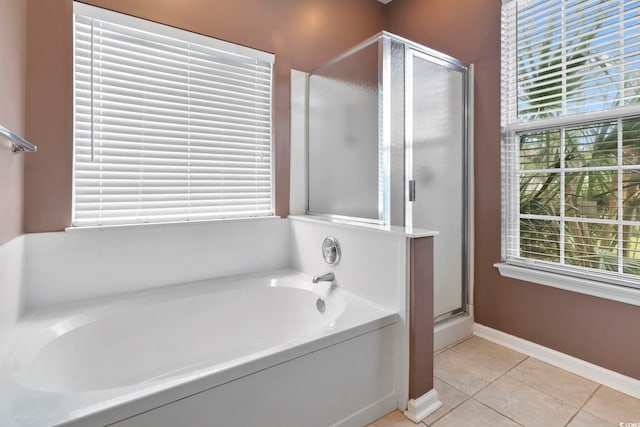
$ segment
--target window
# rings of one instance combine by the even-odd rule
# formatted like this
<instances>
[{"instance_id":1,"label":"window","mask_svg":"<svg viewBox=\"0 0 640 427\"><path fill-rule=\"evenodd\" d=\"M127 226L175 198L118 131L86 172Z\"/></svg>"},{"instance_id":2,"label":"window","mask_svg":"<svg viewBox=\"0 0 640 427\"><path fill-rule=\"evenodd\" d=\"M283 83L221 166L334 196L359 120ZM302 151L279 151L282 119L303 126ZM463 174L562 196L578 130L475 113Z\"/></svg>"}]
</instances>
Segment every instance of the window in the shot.
<instances>
[{"instance_id":1,"label":"window","mask_svg":"<svg viewBox=\"0 0 640 427\"><path fill-rule=\"evenodd\" d=\"M86 226L265 216L273 215L271 106L273 55L263 52L79 3L74 3L74 127L73 226Z\"/></svg>"},{"instance_id":2,"label":"window","mask_svg":"<svg viewBox=\"0 0 640 427\"><path fill-rule=\"evenodd\" d=\"M512 0L503 4L502 31L503 221L503 262L516 265L632 287L639 287L640 269L640 0Z\"/></svg>"}]
</instances>

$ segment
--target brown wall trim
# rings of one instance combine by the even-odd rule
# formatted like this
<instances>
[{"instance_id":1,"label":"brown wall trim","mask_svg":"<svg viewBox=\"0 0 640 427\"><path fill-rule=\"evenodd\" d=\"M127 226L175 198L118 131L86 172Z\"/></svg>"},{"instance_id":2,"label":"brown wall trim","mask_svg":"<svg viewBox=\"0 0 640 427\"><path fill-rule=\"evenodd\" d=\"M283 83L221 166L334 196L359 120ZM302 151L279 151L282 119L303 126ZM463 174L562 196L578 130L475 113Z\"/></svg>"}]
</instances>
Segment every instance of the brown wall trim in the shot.
<instances>
[{"instance_id":1,"label":"brown wall trim","mask_svg":"<svg viewBox=\"0 0 640 427\"><path fill-rule=\"evenodd\" d=\"M24 75L25 63L26 17L26 6L23 0L3 0L0 4L0 56L2 63L0 70L0 124L19 134L24 136L24 96L25 80ZM24 155L12 155L9 143L4 137L0 137L0 245L21 234L23 230L23 195Z\"/></svg>"},{"instance_id":2,"label":"brown wall trim","mask_svg":"<svg viewBox=\"0 0 640 427\"><path fill-rule=\"evenodd\" d=\"M434 318L433 282L434 278L433 249L433 237L413 238L410 242L410 305L409 314L410 326L409 399L417 399L433 389L433 366L434 340L433 336Z\"/></svg>"}]
</instances>

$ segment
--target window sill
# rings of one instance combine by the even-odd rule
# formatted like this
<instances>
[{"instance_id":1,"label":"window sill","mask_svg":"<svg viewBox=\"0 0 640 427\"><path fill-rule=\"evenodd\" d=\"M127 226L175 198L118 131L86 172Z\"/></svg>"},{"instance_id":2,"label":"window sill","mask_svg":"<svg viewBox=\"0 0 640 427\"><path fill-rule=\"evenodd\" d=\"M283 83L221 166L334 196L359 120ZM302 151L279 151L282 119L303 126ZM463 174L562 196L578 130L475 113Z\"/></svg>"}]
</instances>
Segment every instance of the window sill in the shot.
<instances>
[{"instance_id":1,"label":"window sill","mask_svg":"<svg viewBox=\"0 0 640 427\"><path fill-rule=\"evenodd\" d=\"M65 228L65 232L74 232L72 233L87 231L116 230L133 230L137 229L161 227L164 228L172 226L185 227L196 224L219 224L239 222L250 222L270 220L278 220L283 219L279 216L273 215L271 216L247 217L216 219L208 219L185 221L151 222L147 223L127 224L115 224L95 226L72 226Z\"/></svg>"},{"instance_id":2,"label":"window sill","mask_svg":"<svg viewBox=\"0 0 640 427\"><path fill-rule=\"evenodd\" d=\"M633 305L640 306L640 289L636 289L623 286L608 284L601 282L565 275L543 271L536 269L504 263L498 263L493 265L498 268L502 276L561 289Z\"/></svg>"}]
</instances>

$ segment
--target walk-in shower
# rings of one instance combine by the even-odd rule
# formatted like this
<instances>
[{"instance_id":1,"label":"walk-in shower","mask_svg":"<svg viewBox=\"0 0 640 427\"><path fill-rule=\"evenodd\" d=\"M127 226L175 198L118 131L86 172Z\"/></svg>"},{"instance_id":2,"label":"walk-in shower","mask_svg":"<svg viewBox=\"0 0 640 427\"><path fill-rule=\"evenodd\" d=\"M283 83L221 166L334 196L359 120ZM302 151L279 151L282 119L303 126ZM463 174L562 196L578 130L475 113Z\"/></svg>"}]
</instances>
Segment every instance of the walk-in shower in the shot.
<instances>
[{"instance_id":1,"label":"walk-in shower","mask_svg":"<svg viewBox=\"0 0 640 427\"><path fill-rule=\"evenodd\" d=\"M383 32L309 74L307 104L308 200L307 213L330 217L440 231L435 241L435 312L436 322L468 312L470 269L469 251L470 219L470 123L471 69L456 59L389 33Z\"/></svg>"}]
</instances>

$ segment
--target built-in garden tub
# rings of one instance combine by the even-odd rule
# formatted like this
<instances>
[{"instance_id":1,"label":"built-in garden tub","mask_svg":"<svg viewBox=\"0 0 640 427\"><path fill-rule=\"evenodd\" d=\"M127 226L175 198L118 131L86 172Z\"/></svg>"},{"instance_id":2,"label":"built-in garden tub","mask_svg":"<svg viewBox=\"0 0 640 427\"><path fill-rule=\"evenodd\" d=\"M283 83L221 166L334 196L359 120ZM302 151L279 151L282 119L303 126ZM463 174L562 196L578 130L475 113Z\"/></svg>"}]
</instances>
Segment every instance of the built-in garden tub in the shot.
<instances>
[{"instance_id":1,"label":"built-in garden tub","mask_svg":"<svg viewBox=\"0 0 640 427\"><path fill-rule=\"evenodd\" d=\"M310 275L287 270L275 272L204 281L41 310L25 316L3 344L0 376L0 426L100 425L135 426L297 426L360 425L397 407L397 330L398 314L348 292L328 282L313 284Z\"/></svg>"}]
</instances>

